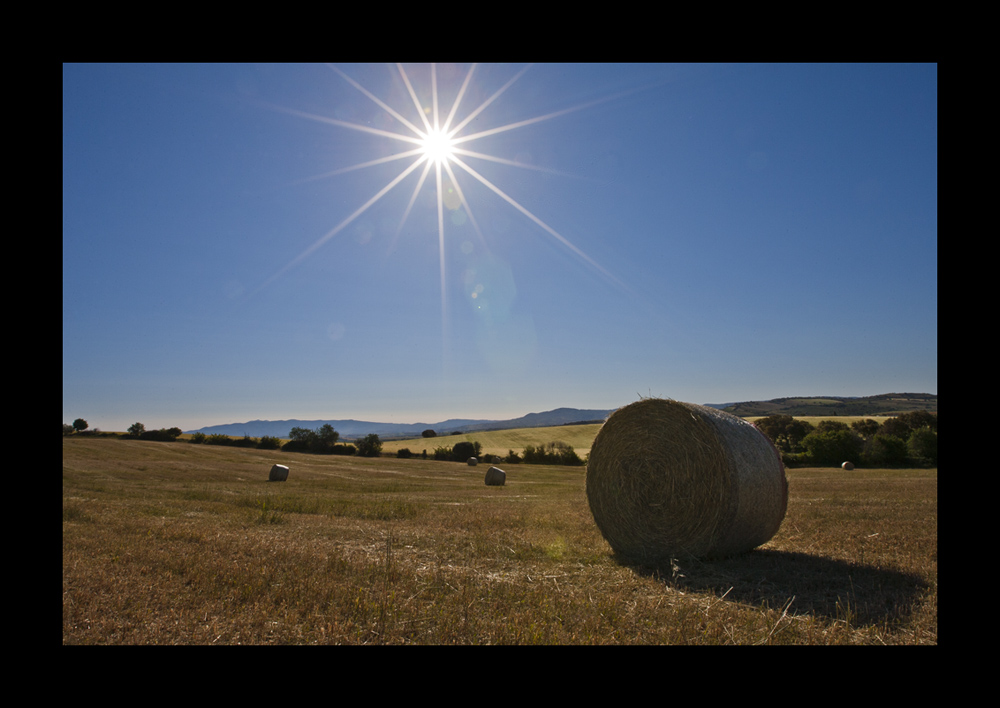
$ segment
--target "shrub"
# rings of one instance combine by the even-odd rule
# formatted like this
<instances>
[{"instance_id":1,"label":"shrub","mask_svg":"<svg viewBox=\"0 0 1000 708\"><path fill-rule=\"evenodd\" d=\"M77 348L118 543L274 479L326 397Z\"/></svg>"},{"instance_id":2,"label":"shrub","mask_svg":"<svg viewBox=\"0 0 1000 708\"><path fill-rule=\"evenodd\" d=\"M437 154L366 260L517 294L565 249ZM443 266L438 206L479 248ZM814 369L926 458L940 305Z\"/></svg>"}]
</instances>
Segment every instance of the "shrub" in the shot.
<instances>
[{"instance_id":1,"label":"shrub","mask_svg":"<svg viewBox=\"0 0 1000 708\"><path fill-rule=\"evenodd\" d=\"M580 458L572 447L561 441L554 441L538 447L527 445L523 452L523 462L530 464L553 464L577 466L583 465L584 461Z\"/></svg>"},{"instance_id":2,"label":"shrub","mask_svg":"<svg viewBox=\"0 0 1000 708\"><path fill-rule=\"evenodd\" d=\"M907 441L907 448L910 456L917 460L936 466L938 465L937 446L937 431L928 426L913 431Z\"/></svg>"},{"instance_id":3,"label":"shrub","mask_svg":"<svg viewBox=\"0 0 1000 708\"><path fill-rule=\"evenodd\" d=\"M471 457L479 457L481 453L481 444L477 442L461 441L463 442L456 443L452 449L451 460L463 462L467 460Z\"/></svg>"},{"instance_id":4,"label":"shrub","mask_svg":"<svg viewBox=\"0 0 1000 708\"><path fill-rule=\"evenodd\" d=\"M267 436L262 436L257 445L258 449L273 450L281 449L281 439L277 437Z\"/></svg>"},{"instance_id":5,"label":"shrub","mask_svg":"<svg viewBox=\"0 0 1000 708\"><path fill-rule=\"evenodd\" d=\"M252 438L245 434L242 439L233 439L230 444L235 447L248 448L254 448L258 447L258 441L254 438Z\"/></svg>"},{"instance_id":6,"label":"shrub","mask_svg":"<svg viewBox=\"0 0 1000 708\"><path fill-rule=\"evenodd\" d=\"M198 431L191 435L190 442L193 444L201 444L205 443L207 437L205 433Z\"/></svg>"},{"instance_id":7,"label":"shrub","mask_svg":"<svg viewBox=\"0 0 1000 708\"><path fill-rule=\"evenodd\" d=\"M182 433L179 428L162 429L148 431L144 430L138 435L139 439L146 440L172 442Z\"/></svg>"},{"instance_id":8,"label":"shrub","mask_svg":"<svg viewBox=\"0 0 1000 708\"><path fill-rule=\"evenodd\" d=\"M422 437L427 438L437 437L437 433L433 429L429 429L422 432Z\"/></svg>"},{"instance_id":9,"label":"shrub","mask_svg":"<svg viewBox=\"0 0 1000 708\"><path fill-rule=\"evenodd\" d=\"M413 456L411 452L408 448L402 448L397 451L397 458L407 459Z\"/></svg>"},{"instance_id":10,"label":"shrub","mask_svg":"<svg viewBox=\"0 0 1000 708\"><path fill-rule=\"evenodd\" d=\"M138 438L141 434L145 432L145 428L143 424L139 422L137 422L130 426L127 431L127 435Z\"/></svg>"},{"instance_id":11,"label":"shrub","mask_svg":"<svg viewBox=\"0 0 1000 708\"><path fill-rule=\"evenodd\" d=\"M870 418L867 419L859 420L852 423L850 427L864 439L868 439L878 432L880 426L878 422Z\"/></svg>"},{"instance_id":12,"label":"shrub","mask_svg":"<svg viewBox=\"0 0 1000 708\"><path fill-rule=\"evenodd\" d=\"M906 464L908 452L906 441L898 436L878 433L864 445L863 461L869 466L894 466Z\"/></svg>"},{"instance_id":13,"label":"shrub","mask_svg":"<svg viewBox=\"0 0 1000 708\"><path fill-rule=\"evenodd\" d=\"M205 440L205 443L211 445L216 445L229 446L233 444L233 440L229 436L219 433L209 435Z\"/></svg>"},{"instance_id":14,"label":"shrub","mask_svg":"<svg viewBox=\"0 0 1000 708\"><path fill-rule=\"evenodd\" d=\"M381 452L382 444L377 434L372 433L357 441L357 454L366 457L375 457L379 456Z\"/></svg>"},{"instance_id":15,"label":"shrub","mask_svg":"<svg viewBox=\"0 0 1000 708\"><path fill-rule=\"evenodd\" d=\"M858 460L861 456L864 443L859 436L845 427L843 430L833 430L825 432L813 432L805 436L801 443L808 453L812 461L817 464L830 464L839 465L843 462Z\"/></svg>"},{"instance_id":16,"label":"shrub","mask_svg":"<svg viewBox=\"0 0 1000 708\"><path fill-rule=\"evenodd\" d=\"M814 426L806 421L795 420L791 415L781 414L775 414L757 420L754 425L770 438L779 451L786 453L798 452L802 451L802 442L807 435L814 431Z\"/></svg>"}]
</instances>

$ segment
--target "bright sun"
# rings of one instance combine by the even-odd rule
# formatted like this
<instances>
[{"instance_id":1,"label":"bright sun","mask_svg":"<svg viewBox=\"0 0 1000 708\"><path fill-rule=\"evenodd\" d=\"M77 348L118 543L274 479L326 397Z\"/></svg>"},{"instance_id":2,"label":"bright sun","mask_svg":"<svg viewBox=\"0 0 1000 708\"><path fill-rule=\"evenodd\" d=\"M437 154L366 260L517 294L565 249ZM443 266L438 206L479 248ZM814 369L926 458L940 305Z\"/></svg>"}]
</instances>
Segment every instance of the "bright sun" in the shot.
<instances>
[{"instance_id":1,"label":"bright sun","mask_svg":"<svg viewBox=\"0 0 1000 708\"><path fill-rule=\"evenodd\" d=\"M445 131L438 129L431 129L422 139L421 145L423 153L428 160L436 164L440 164L446 161L453 156L453 149L454 145L453 140L449 137Z\"/></svg>"},{"instance_id":2,"label":"bright sun","mask_svg":"<svg viewBox=\"0 0 1000 708\"><path fill-rule=\"evenodd\" d=\"M397 65L398 72L410 95L423 126L416 125L395 108L387 104L341 70L331 65L332 69L401 124L406 130L398 132L280 107L274 108L302 117L410 144L411 148L333 171L322 176L330 176L399 160L412 160L398 175L375 193L363 204L259 287L265 287L310 255L341 231L412 173L419 170L419 177L399 226L406 220L419 192L430 176L437 190L438 236L442 290L442 308L444 304L445 263L444 258L444 198L441 182L446 176L458 201L447 209L455 209L461 204L477 232L479 228L457 178L461 172L479 182L545 231L578 257L625 290L630 289L584 253L566 238L474 169L464 158L483 160L519 168L537 169L541 168L471 150L462 146L480 138L534 124L611 99L607 97L551 113L469 134L463 130L528 70L527 66L456 124L456 115L477 65L470 68L446 116L439 112L435 64L431 66L431 107L419 98L403 65Z\"/></svg>"}]
</instances>

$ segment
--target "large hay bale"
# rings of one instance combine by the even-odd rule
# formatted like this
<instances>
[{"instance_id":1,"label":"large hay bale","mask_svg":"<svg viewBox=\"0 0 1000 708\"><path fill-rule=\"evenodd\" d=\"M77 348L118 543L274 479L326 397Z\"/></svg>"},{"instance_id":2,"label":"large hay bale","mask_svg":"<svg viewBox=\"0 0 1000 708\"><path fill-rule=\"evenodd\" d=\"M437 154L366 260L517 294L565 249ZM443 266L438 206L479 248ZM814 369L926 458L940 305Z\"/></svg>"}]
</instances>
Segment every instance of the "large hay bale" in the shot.
<instances>
[{"instance_id":1,"label":"large hay bale","mask_svg":"<svg viewBox=\"0 0 1000 708\"><path fill-rule=\"evenodd\" d=\"M780 456L768 438L753 425L731 414L694 404L650 398L626 406L610 414L592 444L586 475L586 493L594 519L606 540L619 555L643 562L689 557L720 557L748 551L770 540L778 530L787 508L787 482Z\"/></svg>"},{"instance_id":2,"label":"large hay bale","mask_svg":"<svg viewBox=\"0 0 1000 708\"><path fill-rule=\"evenodd\" d=\"M855 467L853 463L849 461L846 461L842 463L842 469L849 471L853 470Z\"/></svg>"},{"instance_id":3,"label":"large hay bale","mask_svg":"<svg viewBox=\"0 0 1000 708\"><path fill-rule=\"evenodd\" d=\"M488 486L504 486L505 482L506 476L504 471L492 465L487 471L485 478L485 484Z\"/></svg>"},{"instance_id":4,"label":"large hay bale","mask_svg":"<svg viewBox=\"0 0 1000 708\"><path fill-rule=\"evenodd\" d=\"M477 465L478 461L476 457L469 457L467 461L468 465L473 467Z\"/></svg>"},{"instance_id":5,"label":"large hay bale","mask_svg":"<svg viewBox=\"0 0 1000 708\"><path fill-rule=\"evenodd\" d=\"M274 464L270 470L269 481L286 481L288 476L289 469L286 465Z\"/></svg>"}]
</instances>

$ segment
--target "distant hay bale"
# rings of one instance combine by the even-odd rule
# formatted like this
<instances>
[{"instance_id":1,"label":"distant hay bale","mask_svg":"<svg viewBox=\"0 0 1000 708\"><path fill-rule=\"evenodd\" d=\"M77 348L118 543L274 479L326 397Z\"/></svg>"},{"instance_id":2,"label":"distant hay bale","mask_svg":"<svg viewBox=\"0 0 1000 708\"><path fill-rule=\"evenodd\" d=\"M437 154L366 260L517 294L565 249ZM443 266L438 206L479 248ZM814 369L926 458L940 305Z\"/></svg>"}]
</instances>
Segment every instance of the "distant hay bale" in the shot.
<instances>
[{"instance_id":1,"label":"distant hay bale","mask_svg":"<svg viewBox=\"0 0 1000 708\"><path fill-rule=\"evenodd\" d=\"M733 415L707 407L665 399L644 399L615 411L607 419L592 444L586 475L586 495L597 526L612 548L623 557L645 562L688 557L721 557L748 551L770 540L778 530L787 508L787 482L779 453L764 434L753 425Z\"/></svg>"},{"instance_id":2,"label":"distant hay bale","mask_svg":"<svg viewBox=\"0 0 1000 708\"><path fill-rule=\"evenodd\" d=\"M854 469L855 467L853 463L849 461L845 461L842 465L842 469L849 471Z\"/></svg>"},{"instance_id":3,"label":"distant hay bale","mask_svg":"<svg viewBox=\"0 0 1000 708\"><path fill-rule=\"evenodd\" d=\"M289 469L286 465L274 464L270 470L269 481L286 481L288 476Z\"/></svg>"},{"instance_id":4,"label":"distant hay bale","mask_svg":"<svg viewBox=\"0 0 1000 708\"><path fill-rule=\"evenodd\" d=\"M485 484L488 486L504 486L505 484L506 475L504 471L492 465L487 471L485 478Z\"/></svg>"},{"instance_id":5,"label":"distant hay bale","mask_svg":"<svg viewBox=\"0 0 1000 708\"><path fill-rule=\"evenodd\" d=\"M472 467L476 466L478 463L478 461L476 457L471 457L467 460L467 464Z\"/></svg>"}]
</instances>

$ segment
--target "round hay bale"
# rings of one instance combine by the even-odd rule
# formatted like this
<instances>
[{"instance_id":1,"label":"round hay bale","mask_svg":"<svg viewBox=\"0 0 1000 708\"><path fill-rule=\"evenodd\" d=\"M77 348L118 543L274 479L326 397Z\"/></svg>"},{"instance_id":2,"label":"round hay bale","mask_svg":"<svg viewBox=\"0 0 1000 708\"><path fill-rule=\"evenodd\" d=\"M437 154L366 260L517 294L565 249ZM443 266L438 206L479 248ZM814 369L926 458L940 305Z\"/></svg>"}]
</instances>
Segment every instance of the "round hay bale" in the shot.
<instances>
[{"instance_id":1,"label":"round hay bale","mask_svg":"<svg viewBox=\"0 0 1000 708\"><path fill-rule=\"evenodd\" d=\"M288 476L289 469L286 465L274 464L271 469L269 475L269 481L286 481Z\"/></svg>"},{"instance_id":2,"label":"round hay bale","mask_svg":"<svg viewBox=\"0 0 1000 708\"><path fill-rule=\"evenodd\" d=\"M849 461L845 461L842 465L842 469L849 471L854 469L855 467L853 463Z\"/></svg>"},{"instance_id":3,"label":"round hay bale","mask_svg":"<svg viewBox=\"0 0 1000 708\"><path fill-rule=\"evenodd\" d=\"M504 486L505 484L506 475L504 471L492 465L487 471L485 478L485 484L488 486Z\"/></svg>"},{"instance_id":4,"label":"round hay bale","mask_svg":"<svg viewBox=\"0 0 1000 708\"><path fill-rule=\"evenodd\" d=\"M467 460L467 464L472 467L476 466L478 463L478 461L476 457L471 457Z\"/></svg>"},{"instance_id":5,"label":"round hay bale","mask_svg":"<svg viewBox=\"0 0 1000 708\"><path fill-rule=\"evenodd\" d=\"M716 409L665 399L650 398L620 408L609 416L592 444L586 475L586 492L590 508L601 533L617 554L630 559L653 562L686 557L721 557L748 551L770 540L778 530L787 508L787 482L780 455L766 436L749 422Z\"/></svg>"}]
</instances>

